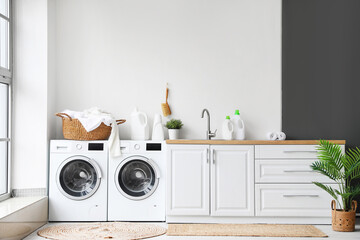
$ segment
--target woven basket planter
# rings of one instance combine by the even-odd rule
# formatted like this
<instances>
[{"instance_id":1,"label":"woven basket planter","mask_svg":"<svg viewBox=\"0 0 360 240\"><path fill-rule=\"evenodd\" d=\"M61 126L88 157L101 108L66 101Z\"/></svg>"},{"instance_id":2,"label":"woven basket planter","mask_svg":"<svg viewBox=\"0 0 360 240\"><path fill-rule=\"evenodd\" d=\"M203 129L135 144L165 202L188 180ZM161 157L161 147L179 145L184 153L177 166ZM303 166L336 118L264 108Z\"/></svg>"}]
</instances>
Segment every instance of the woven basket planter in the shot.
<instances>
[{"instance_id":1,"label":"woven basket planter","mask_svg":"<svg viewBox=\"0 0 360 240\"><path fill-rule=\"evenodd\" d=\"M355 223L356 213L357 203L356 201L352 201L352 209L349 211L345 211L341 209L336 209L336 201L332 200L331 204L332 212L332 228L334 231L347 232L351 232L355 230Z\"/></svg>"},{"instance_id":2,"label":"woven basket planter","mask_svg":"<svg viewBox=\"0 0 360 240\"><path fill-rule=\"evenodd\" d=\"M74 119L69 116L68 114L62 113L58 113L55 115L62 118L63 135L65 139L74 140L106 140L110 137L112 127L108 126L103 123L100 124L100 126L92 131L88 132L86 130L78 119ZM118 125L123 123L127 121L123 119L119 120L116 120L117 125Z\"/></svg>"}]
</instances>

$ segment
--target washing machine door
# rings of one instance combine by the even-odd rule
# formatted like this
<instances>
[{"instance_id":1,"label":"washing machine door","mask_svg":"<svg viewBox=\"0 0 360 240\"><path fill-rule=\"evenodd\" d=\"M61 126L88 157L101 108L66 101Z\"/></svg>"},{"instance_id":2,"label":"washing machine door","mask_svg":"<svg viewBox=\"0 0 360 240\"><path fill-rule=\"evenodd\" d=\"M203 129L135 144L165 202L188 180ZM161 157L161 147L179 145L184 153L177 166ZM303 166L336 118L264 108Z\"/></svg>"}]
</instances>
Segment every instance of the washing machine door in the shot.
<instances>
[{"instance_id":1,"label":"washing machine door","mask_svg":"<svg viewBox=\"0 0 360 240\"><path fill-rule=\"evenodd\" d=\"M117 188L122 195L129 199L134 200L140 200L145 199L149 197L155 192L158 185L160 176L160 172L158 167L154 161L145 157L141 156L132 156L123 160L116 170L115 175L115 183Z\"/></svg>"},{"instance_id":2,"label":"washing machine door","mask_svg":"<svg viewBox=\"0 0 360 240\"><path fill-rule=\"evenodd\" d=\"M67 159L59 166L56 179L58 187L61 193L65 196L73 200L82 200L86 199L90 197L96 192L100 185L101 179L101 172L99 167L97 163L93 160L87 157L83 156L74 156Z\"/></svg>"}]
</instances>

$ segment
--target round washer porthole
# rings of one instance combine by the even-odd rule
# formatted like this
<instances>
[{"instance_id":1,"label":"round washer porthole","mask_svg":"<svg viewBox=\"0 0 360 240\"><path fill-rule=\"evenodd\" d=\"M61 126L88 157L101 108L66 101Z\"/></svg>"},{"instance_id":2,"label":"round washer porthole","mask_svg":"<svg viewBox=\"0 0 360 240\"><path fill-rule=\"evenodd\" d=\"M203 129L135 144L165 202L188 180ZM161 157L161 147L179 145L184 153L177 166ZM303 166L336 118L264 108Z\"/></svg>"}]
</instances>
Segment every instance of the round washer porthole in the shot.
<instances>
[{"instance_id":1,"label":"round washer porthole","mask_svg":"<svg viewBox=\"0 0 360 240\"><path fill-rule=\"evenodd\" d=\"M116 186L120 193L127 198L133 200L140 200L145 199L149 197L155 192L159 182L159 173L157 172L157 168L154 162L144 157L140 156L134 156L124 159L118 167L115 173L115 179Z\"/></svg>"},{"instance_id":2,"label":"round washer porthole","mask_svg":"<svg viewBox=\"0 0 360 240\"><path fill-rule=\"evenodd\" d=\"M58 188L63 195L70 199L75 200L82 200L86 199L90 197L96 192L100 185L101 180L100 169L96 163L90 159L86 157L82 156L73 156L73 157L66 159L60 166L57 172L56 179Z\"/></svg>"}]
</instances>

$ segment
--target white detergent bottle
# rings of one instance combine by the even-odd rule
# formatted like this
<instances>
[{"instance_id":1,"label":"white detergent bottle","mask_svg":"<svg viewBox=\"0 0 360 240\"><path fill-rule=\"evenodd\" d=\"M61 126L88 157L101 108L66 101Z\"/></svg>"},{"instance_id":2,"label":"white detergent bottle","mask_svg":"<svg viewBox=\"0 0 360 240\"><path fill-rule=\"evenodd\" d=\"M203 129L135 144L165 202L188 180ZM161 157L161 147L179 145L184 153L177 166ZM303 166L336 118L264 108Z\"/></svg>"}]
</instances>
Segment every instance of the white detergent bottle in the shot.
<instances>
[{"instance_id":1,"label":"white detergent bottle","mask_svg":"<svg viewBox=\"0 0 360 240\"><path fill-rule=\"evenodd\" d=\"M131 114L131 139L134 140L147 140L150 138L149 129L148 119L146 114L142 112L139 112L137 108L135 108L133 112Z\"/></svg>"},{"instance_id":2,"label":"white detergent bottle","mask_svg":"<svg viewBox=\"0 0 360 240\"><path fill-rule=\"evenodd\" d=\"M234 139L237 140L244 140L245 138L245 127L244 122L240 117L239 110L235 110L235 114L232 119L232 121L234 128Z\"/></svg>"},{"instance_id":3,"label":"white detergent bottle","mask_svg":"<svg viewBox=\"0 0 360 240\"><path fill-rule=\"evenodd\" d=\"M234 129L233 124L230 120L230 117L228 116L226 116L226 118L224 122L223 121L222 130L222 135L225 140L231 140L233 139L233 135Z\"/></svg>"},{"instance_id":4,"label":"white detergent bottle","mask_svg":"<svg viewBox=\"0 0 360 240\"><path fill-rule=\"evenodd\" d=\"M164 139L164 129L162 124L161 115L159 114L155 114L154 116L154 120L152 134L152 140L163 141Z\"/></svg>"}]
</instances>

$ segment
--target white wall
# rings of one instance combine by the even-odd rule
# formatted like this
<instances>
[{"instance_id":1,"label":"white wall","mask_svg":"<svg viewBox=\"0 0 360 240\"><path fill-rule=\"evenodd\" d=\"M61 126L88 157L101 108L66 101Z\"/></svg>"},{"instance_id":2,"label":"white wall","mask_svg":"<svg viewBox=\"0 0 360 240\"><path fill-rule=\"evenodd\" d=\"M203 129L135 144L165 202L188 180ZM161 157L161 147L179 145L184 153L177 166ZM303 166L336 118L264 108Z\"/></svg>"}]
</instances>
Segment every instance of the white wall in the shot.
<instances>
[{"instance_id":1,"label":"white wall","mask_svg":"<svg viewBox=\"0 0 360 240\"><path fill-rule=\"evenodd\" d=\"M165 99L165 83L169 82L170 92L170 105L174 118L181 118L185 124L182 137L195 139L204 138L206 127L206 120L200 118L201 110L207 107L211 113L212 129L221 130L221 124L226 115L233 114L235 109L239 109L247 127L247 135L249 139L264 139L267 131L281 129L281 0L235 0L231 1L215 0L140 0L136 1L122 0L58 0L56 4L56 90L56 111L66 109L81 110L96 106L111 112L119 118L128 118L135 105L152 117L154 113L161 113L160 105ZM120 126L121 139L130 139L130 127L127 123ZM57 119L57 137L61 137L61 119Z\"/></svg>"},{"instance_id":2,"label":"white wall","mask_svg":"<svg viewBox=\"0 0 360 240\"><path fill-rule=\"evenodd\" d=\"M48 129L47 127L48 140L56 138L56 120L54 117L54 112L56 112L56 97L55 99L56 91L56 32L56 0L47 0L48 7L47 8L47 80L48 78L47 87L47 115Z\"/></svg>"},{"instance_id":3,"label":"white wall","mask_svg":"<svg viewBox=\"0 0 360 240\"><path fill-rule=\"evenodd\" d=\"M50 89L52 89L54 78L49 77L54 75L52 69L48 69L49 64L53 62L49 58L48 46L50 46L48 32L48 0L14 0L13 5L14 23L13 27L14 31L14 101L13 148L12 171L12 188L46 188L47 178L48 148L49 138L54 136L54 134L49 134L48 127L53 120L48 120L48 112L53 112L54 105L48 95Z\"/></svg>"},{"instance_id":4,"label":"white wall","mask_svg":"<svg viewBox=\"0 0 360 240\"><path fill-rule=\"evenodd\" d=\"M14 0L14 91L13 188L31 188L46 187L49 139L62 137L60 119L56 119L53 114L66 108L77 110L98 106L113 113L119 118L128 118L135 105L152 118L153 114L162 112L160 105L165 99L165 82L170 84L170 104L174 118L181 118L185 124L182 138L204 138L206 120L200 118L201 109L209 108L212 118L212 130L219 129L224 118L238 108L246 122L248 139L263 139L268 130L281 130L281 0L238 0L234 1L168 0L136 1L114 0L103 1L99 0ZM130 138L129 122L120 126L121 139Z\"/></svg>"}]
</instances>

